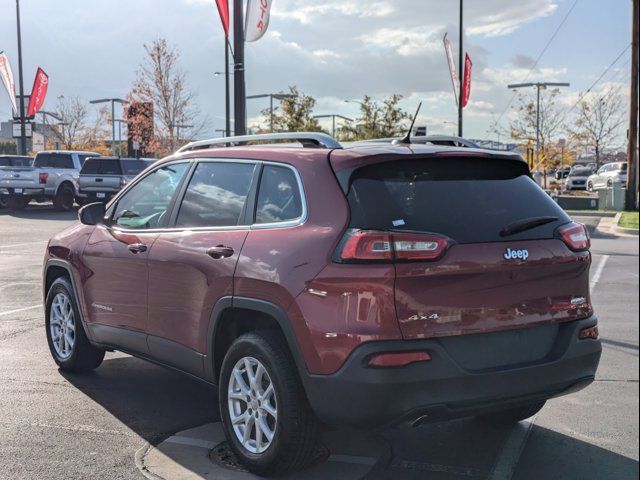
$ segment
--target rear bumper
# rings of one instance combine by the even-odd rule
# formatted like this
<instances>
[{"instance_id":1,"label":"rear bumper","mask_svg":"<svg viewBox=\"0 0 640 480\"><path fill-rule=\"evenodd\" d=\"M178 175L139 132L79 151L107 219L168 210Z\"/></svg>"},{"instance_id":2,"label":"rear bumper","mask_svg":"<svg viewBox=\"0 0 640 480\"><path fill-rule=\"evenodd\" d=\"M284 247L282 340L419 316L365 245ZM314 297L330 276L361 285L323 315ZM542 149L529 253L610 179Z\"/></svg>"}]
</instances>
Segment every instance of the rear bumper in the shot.
<instances>
[{"instance_id":1,"label":"rear bumper","mask_svg":"<svg viewBox=\"0 0 640 480\"><path fill-rule=\"evenodd\" d=\"M319 418L328 424L347 424L360 427L374 427L398 422L435 421L474 415L527 404L574 392L585 387L593 381L601 354L600 340L578 340L580 330L597 324L595 316L587 319L560 324L556 339L547 353L539 361L475 370L464 368L453 358L438 339L377 342L367 343L356 349L341 369L333 375L306 375L303 380L310 403ZM374 353L410 351L425 350L433 357L430 361L411 364L404 367L383 369L367 367L368 360ZM476 335L467 335L470 349L478 345Z\"/></svg>"},{"instance_id":2,"label":"rear bumper","mask_svg":"<svg viewBox=\"0 0 640 480\"><path fill-rule=\"evenodd\" d=\"M6 187L0 186L0 194L11 195L33 196L40 197L45 196L45 188L41 187Z\"/></svg>"}]
</instances>

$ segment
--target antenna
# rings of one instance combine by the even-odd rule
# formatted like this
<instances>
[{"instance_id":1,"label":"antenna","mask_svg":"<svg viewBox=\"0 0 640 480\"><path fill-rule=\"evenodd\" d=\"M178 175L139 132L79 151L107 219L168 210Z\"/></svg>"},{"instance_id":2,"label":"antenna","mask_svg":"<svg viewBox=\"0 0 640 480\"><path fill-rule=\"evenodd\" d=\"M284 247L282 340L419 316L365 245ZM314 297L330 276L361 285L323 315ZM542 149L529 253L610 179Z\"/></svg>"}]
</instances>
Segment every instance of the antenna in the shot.
<instances>
[{"instance_id":1,"label":"antenna","mask_svg":"<svg viewBox=\"0 0 640 480\"><path fill-rule=\"evenodd\" d=\"M418 106L408 131L406 135L403 139L394 141L393 143L396 144L411 144L411 134L418 115L421 108L422 102L420 102Z\"/></svg>"}]
</instances>

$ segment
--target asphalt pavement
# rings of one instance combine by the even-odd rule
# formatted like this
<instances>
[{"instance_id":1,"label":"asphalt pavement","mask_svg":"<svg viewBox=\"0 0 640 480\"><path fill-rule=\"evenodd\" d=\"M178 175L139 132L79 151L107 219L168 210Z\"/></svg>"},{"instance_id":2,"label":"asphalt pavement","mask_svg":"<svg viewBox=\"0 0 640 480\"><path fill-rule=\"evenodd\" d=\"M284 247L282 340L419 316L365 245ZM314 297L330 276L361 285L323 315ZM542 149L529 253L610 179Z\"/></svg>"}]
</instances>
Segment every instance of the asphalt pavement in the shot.
<instances>
[{"instance_id":1,"label":"asphalt pavement","mask_svg":"<svg viewBox=\"0 0 640 480\"><path fill-rule=\"evenodd\" d=\"M215 389L187 377L121 353L108 353L102 366L88 375L72 375L60 373L50 356L44 332L41 286L42 257L48 237L75 221L76 213L56 213L46 206L30 206L23 212L0 212L0 479L38 479L79 478L142 479L141 457L166 440L179 445L181 432L215 427L218 417ZM471 419L370 433L343 430L325 431L324 438L331 451L324 477L318 477L318 467L291 478L357 478L362 477L388 479L451 479L472 478L505 479L577 478L584 479L638 479L638 334L638 237L620 237L596 230L598 219L585 219L593 232L592 294L604 350L596 382L581 392L550 401L537 416L514 427L491 427ZM193 473L190 457L176 455L172 460ZM218 474L212 469L208 478L238 478L233 470Z\"/></svg>"}]
</instances>

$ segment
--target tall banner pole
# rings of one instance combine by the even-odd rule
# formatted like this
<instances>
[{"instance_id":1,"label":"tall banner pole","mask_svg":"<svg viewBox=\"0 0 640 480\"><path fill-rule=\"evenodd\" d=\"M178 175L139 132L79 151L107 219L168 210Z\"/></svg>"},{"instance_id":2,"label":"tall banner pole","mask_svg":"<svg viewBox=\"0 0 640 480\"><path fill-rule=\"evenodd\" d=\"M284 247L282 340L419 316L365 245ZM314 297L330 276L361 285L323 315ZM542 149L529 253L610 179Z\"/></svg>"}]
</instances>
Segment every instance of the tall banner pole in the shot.
<instances>
[{"instance_id":1,"label":"tall banner pole","mask_svg":"<svg viewBox=\"0 0 640 480\"><path fill-rule=\"evenodd\" d=\"M230 105L230 82L229 59L229 40L226 35L224 39L225 43L225 133L227 137L231 136Z\"/></svg>"},{"instance_id":2,"label":"tall banner pole","mask_svg":"<svg viewBox=\"0 0 640 480\"><path fill-rule=\"evenodd\" d=\"M243 0L234 0L233 24L234 44L234 117L235 135L246 135L246 93L245 76L244 53L244 40Z\"/></svg>"},{"instance_id":3,"label":"tall banner pole","mask_svg":"<svg viewBox=\"0 0 640 480\"><path fill-rule=\"evenodd\" d=\"M464 75L463 70L463 39L464 35L463 20L463 0L460 0L459 15L459 69L460 75ZM462 102L458 100L458 136L461 137L463 136L463 107ZM460 82L457 88L461 89L459 91L458 97L461 101L463 94L462 85Z\"/></svg>"},{"instance_id":4,"label":"tall banner pole","mask_svg":"<svg viewBox=\"0 0 640 480\"><path fill-rule=\"evenodd\" d=\"M18 49L19 80L19 96L20 94L19 102L20 110L19 114L20 120L20 149L19 154L26 155L27 151L26 142L25 114L23 76L22 56L21 37L20 15L19 0L16 0L17 35Z\"/></svg>"}]
</instances>

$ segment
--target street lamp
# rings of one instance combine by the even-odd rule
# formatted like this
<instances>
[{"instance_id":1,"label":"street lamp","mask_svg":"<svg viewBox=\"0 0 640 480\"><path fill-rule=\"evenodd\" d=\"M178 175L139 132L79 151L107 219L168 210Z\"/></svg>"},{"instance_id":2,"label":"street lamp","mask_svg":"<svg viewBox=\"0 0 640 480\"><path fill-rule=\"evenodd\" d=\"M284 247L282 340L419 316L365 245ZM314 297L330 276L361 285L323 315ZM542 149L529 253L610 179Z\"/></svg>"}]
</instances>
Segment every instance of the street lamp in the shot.
<instances>
[{"instance_id":1,"label":"street lamp","mask_svg":"<svg viewBox=\"0 0 640 480\"><path fill-rule=\"evenodd\" d=\"M332 136L335 137L336 129L336 118L337 118L351 122L355 121L354 120L348 117L338 114L326 114L322 115L315 115L313 118L319 119L324 118L332 118Z\"/></svg>"},{"instance_id":2,"label":"street lamp","mask_svg":"<svg viewBox=\"0 0 640 480\"><path fill-rule=\"evenodd\" d=\"M46 150L46 117L49 116L54 119L62 123L63 119L63 118L56 114L52 112L49 112L44 110L40 110L39 112L42 116L42 121L43 129L42 127L43 142L45 150Z\"/></svg>"},{"instance_id":3,"label":"street lamp","mask_svg":"<svg viewBox=\"0 0 640 480\"><path fill-rule=\"evenodd\" d=\"M510 84L507 88L512 89L535 87L537 91L536 121L536 163L539 163L540 134L540 91L545 89L548 87L569 87L570 83L546 82L529 82L531 83ZM545 175L545 188L546 186L546 168L544 169Z\"/></svg>"},{"instance_id":4,"label":"street lamp","mask_svg":"<svg viewBox=\"0 0 640 480\"><path fill-rule=\"evenodd\" d=\"M364 106L364 102L360 101L361 100L351 99L347 99L343 101L346 103L356 103L360 105L360 106Z\"/></svg>"},{"instance_id":5,"label":"street lamp","mask_svg":"<svg viewBox=\"0 0 640 480\"><path fill-rule=\"evenodd\" d=\"M281 93L279 94L263 94L248 96L245 98L249 99L270 98L270 132L273 133L273 114L274 110L273 101L275 99L280 101L284 99L291 98L295 98L297 95L289 94L285 94Z\"/></svg>"},{"instance_id":6,"label":"street lamp","mask_svg":"<svg viewBox=\"0 0 640 480\"><path fill-rule=\"evenodd\" d=\"M111 103L111 109L112 131L112 154L115 155L115 103L119 103L122 105L130 103L124 99L116 98L107 98L105 99L99 99L90 101L90 104Z\"/></svg>"},{"instance_id":7,"label":"street lamp","mask_svg":"<svg viewBox=\"0 0 640 480\"><path fill-rule=\"evenodd\" d=\"M122 124L128 124L127 120L121 119L114 119L116 120L114 121L118 123L118 156L122 158Z\"/></svg>"},{"instance_id":8,"label":"street lamp","mask_svg":"<svg viewBox=\"0 0 640 480\"><path fill-rule=\"evenodd\" d=\"M176 138L178 145L180 142L180 137L179 135L181 127L183 129L191 128L195 127L193 125L181 124L171 124L170 123L169 128L175 128L176 130ZM172 149L175 148L175 142L173 142Z\"/></svg>"}]
</instances>

